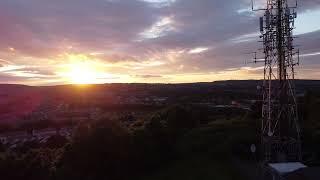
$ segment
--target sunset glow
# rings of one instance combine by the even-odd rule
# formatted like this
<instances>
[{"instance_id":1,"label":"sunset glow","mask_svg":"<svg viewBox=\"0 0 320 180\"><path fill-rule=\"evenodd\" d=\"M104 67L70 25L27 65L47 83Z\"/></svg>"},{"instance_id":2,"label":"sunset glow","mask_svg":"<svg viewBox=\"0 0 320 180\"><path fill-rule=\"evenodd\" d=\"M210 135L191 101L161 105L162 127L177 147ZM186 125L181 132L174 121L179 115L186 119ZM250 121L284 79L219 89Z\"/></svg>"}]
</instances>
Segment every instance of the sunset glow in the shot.
<instances>
[{"instance_id":1,"label":"sunset glow","mask_svg":"<svg viewBox=\"0 0 320 180\"><path fill-rule=\"evenodd\" d=\"M59 1L39 1L33 0L23 1L12 0L8 1L0 1L0 13L1 35L2 39L0 43L0 83L39 85L113 83L180 83L240 79L263 79L263 72L258 68L262 64L246 64L252 61L253 56L249 52L260 48L259 35L259 28L257 24L260 14L252 11L247 0L231 1L206 0L202 1L186 0L117 0L99 1L95 0ZM318 79L320 66L319 59L320 45L319 47L320 28L319 23L315 23L320 12L319 2L301 2L294 33L300 37L294 42L299 46L303 69L297 73L296 78L305 79ZM260 59L264 55L259 51L257 55ZM247 70L248 65L251 69Z\"/></svg>"},{"instance_id":2,"label":"sunset glow","mask_svg":"<svg viewBox=\"0 0 320 180\"><path fill-rule=\"evenodd\" d=\"M160 179L205 180L221 179L306 180L320 180L320 71L320 0L80 0L0 0L0 180L156 180Z\"/></svg>"},{"instance_id":3,"label":"sunset glow","mask_svg":"<svg viewBox=\"0 0 320 180\"><path fill-rule=\"evenodd\" d=\"M86 55L82 54L70 54L66 53L61 55L60 56L61 61L68 61L68 63L66 64L61 64L56 67L57 71L56 72L58 78L63 79L64 82L70 84L93 84L106 83L108 79L112 77L109 73L108 74L104 68L103 70L103 64L94 59L93 59Z\"/></svg>"},{"instance_id":4,"label":"sunset glow","mask_svg":"<svg viewBox=\"0 0 320 180\"><path fill-rule=\"evenodd\" d=\"M77 62L79 63L71 64L69 68L69 72L67 73L67 77L68 77L70 82L74 84L93 84L98 82L99 75L97 71L92 67L90 63L86 62Z\"/></svg>"}]
</instances>

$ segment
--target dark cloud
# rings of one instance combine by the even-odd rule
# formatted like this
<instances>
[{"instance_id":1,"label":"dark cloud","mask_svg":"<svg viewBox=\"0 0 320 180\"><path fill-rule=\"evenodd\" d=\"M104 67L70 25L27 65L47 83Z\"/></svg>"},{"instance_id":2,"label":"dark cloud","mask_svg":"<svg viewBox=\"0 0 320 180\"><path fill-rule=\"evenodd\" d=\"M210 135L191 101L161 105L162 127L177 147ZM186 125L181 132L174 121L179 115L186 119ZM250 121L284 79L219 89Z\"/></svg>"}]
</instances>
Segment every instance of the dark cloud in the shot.
<instances>
[{"instance_id":1,"label":"dark cloud","mask_svg":"<svg viewBox=\"0 0 320 180\"><path fill-rule=\"evenodd\" d=\"M53 1L47 0L42 1L34 0L27 1L21 0L5 0L0 2L1 11L0 18L1 28L0 32L2 35L0 40L3 47L13 46L18 50L31 55L42 55L55 54L70 45L88 50L115 48L123 44L128 44L140 32L152 25L156 18L156 9L152 8L147 4L137 0L117 1L95 0L96 1L78 0L70 0L66 1L62 0Z\"/></svg>"}]
</instances>

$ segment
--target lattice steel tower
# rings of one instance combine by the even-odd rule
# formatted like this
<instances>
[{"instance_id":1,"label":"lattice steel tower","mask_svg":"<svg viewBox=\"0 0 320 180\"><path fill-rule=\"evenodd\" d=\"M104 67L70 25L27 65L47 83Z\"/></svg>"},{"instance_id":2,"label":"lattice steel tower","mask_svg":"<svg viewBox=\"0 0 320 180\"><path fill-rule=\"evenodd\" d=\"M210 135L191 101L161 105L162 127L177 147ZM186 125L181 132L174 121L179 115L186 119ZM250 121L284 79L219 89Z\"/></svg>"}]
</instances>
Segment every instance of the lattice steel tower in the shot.
<instances>
[{"instance_id":1,"label":"lattice steel tower","mask_svg":"<svg viewBox=\"0 0 320 180\"><path fill-rule=\"evenodd\" d=\"M293 45L293 39L294 21L297 16L295 9L297 8L297 1L293 7L289 7L287 0L267 0L267 7L264 9L257 9L265 11L264 16L260 18L260 26L261 38L263 43L264 63L264 81L262 89L263 93L262 118L261 135L263 158L264 162L292 162L301 160L301 150L300 131L294 83L295 75L295 66L299 64L299 52Z\"/></svg>"}]
</instances>

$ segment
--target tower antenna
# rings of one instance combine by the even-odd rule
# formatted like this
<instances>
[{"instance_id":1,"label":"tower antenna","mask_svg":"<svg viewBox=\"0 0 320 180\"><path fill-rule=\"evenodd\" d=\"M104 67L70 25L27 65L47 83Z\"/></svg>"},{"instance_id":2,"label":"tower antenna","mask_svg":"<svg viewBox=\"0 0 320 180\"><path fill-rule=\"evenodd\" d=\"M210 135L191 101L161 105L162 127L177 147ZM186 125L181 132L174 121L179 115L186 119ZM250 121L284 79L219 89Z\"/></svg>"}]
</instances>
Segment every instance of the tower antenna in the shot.
<instances>
[{"instance_id":1,"label":"tower antenna","mask_svg":"<svg viewBox=\"0 0 320 180\"><path fill-rule=\"evenodd\" d=\"M294 21L296 17L297 2L295 7L288 7L288 0L267 0L267 7L264 9L257 9L265 11L264 16L260 18L260 26L261 38L263 43L264 63L263 99L262 110L261 134L262 158L264 163L298 162L301 161L301 149L300 130L294 82L295 78L295 66L299 65L299 49L294 53L293 38ZM254 10L253 0L252 1L252 9Z\"/></svg>"}]
</instances>

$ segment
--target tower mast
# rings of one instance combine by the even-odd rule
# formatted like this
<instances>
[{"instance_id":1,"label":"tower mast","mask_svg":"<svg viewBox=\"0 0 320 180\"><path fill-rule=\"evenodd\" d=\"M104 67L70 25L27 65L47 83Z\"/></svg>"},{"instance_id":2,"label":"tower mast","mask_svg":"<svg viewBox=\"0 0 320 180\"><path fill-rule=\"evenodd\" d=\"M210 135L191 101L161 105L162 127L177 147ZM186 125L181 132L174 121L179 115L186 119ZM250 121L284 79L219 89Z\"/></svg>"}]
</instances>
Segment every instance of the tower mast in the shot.
<instances>
[{"instance_id":1,"label":"tower mast","mask_svg":"<svg viewBox=\"0 0 320 180\"><path fill-rule=\"evenodd\" d=\"M297 105L294 84L295 74L294 67L299 64L299 51L295 51L292 43L293 41L293 37L294 21L297 16L295 9L297 8L297 4L293 7L289 7L287 0L267 0L267 7L264 9L258 9L265 11L264 16L260 18L260 31L263 44L264 62L263 104L262 107L262 115L261 138L263 157L264 162L268 163L271 162L286 162L301 161L301 152L300 129L298 119Z\"/></svg>"}]
</instances>

